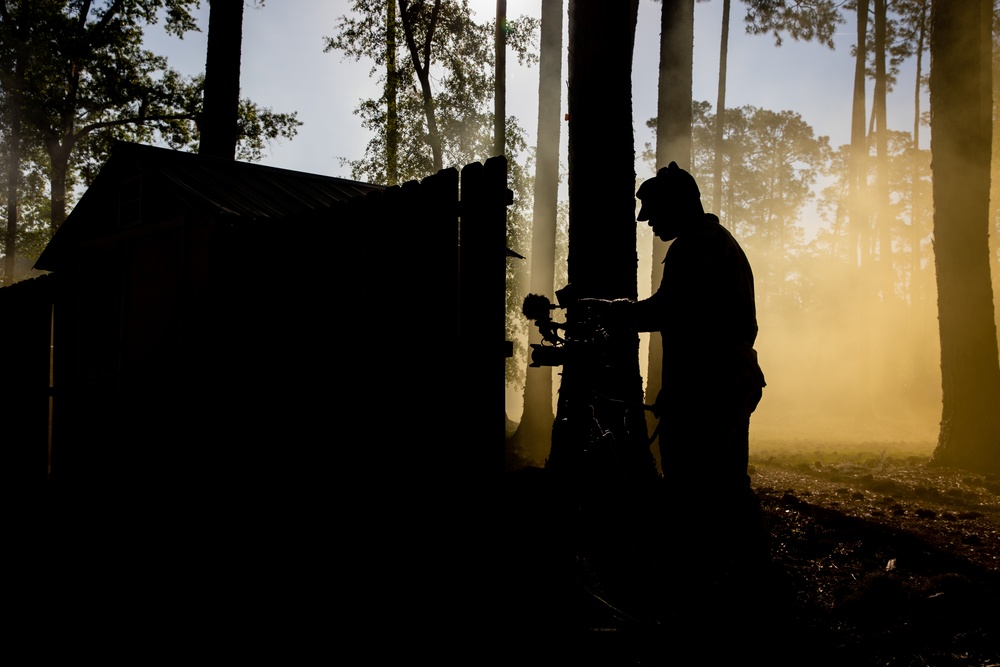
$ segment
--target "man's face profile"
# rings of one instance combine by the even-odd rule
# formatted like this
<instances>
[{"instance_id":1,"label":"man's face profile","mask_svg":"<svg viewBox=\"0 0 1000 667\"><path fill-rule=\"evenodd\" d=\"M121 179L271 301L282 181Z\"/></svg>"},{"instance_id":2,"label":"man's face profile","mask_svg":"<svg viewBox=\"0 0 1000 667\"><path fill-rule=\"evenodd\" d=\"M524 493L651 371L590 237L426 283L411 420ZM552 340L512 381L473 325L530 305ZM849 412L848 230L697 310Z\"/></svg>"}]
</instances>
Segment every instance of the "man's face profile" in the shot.
<instances>
[{"instance_id":1,"label":"man's face profile","mask_svg":"<svg viewBox=\"0 0 1000 667\"><path fill-rule=\"evenodd\" d=\"M662 209L665 207L655 206L649 213L648 223L652 230L654 235L664 241L671 241L677 237L679 230L679 226L677 216L669 214Z\"/></svg>"},{"instance_id":2,"label":"man's face profile","mask_svg":"<svg viewBox=\"0 0 1000 667\"><path fill-rule=\"evenodd\" d=\"M679 235L685 216L683 208L677 197L662 191L651 191L653 187L647 187L644 191L641 187L637 194L640 198L641 203L640 212L636 218L640 221L646 221L656 236L664 241L671 241Z\"/></svg>"}]
</instances>

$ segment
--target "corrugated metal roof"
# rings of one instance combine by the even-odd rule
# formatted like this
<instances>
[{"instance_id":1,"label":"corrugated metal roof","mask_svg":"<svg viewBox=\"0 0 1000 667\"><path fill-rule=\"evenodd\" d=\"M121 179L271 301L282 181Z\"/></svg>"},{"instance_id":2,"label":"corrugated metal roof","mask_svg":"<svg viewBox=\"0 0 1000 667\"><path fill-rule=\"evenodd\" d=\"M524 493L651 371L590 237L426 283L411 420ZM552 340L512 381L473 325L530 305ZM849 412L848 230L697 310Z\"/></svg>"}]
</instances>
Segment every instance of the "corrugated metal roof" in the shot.
<instances>
[{"instance_id":1,"label":"corrugated metal roof","mask_svg":"<svg viewBox=\"0 0 1000 667\"><path fill-rule=\"evenodd\" d=\"M123 143L115 146L111 160L124 159L138 162L144 175L159 176L216 210L255 220L281 218L286 216L329 207L335 203L376 190L383 190L382 186L343 179L237 161L206 157L195 154L135 144Z\"/></svg>"},{"instance_id":2,"label":"corrugated metal roof","mask_svg":"<svg viewBox=\"0 0 1000 667\"><path fill-rule=\"evenodd\" d=\"M36 263L38 269L51 270L80 243L112 233L116 228L119 185L129 179L140 175L145 183L154 182L171 191L187 206L211 214L222 214L231 219L254 221L278 221L284 218L314 214L343 201L375 191L384 190L384 186L243 162L222 159L134 143L120 142L114 146L110 157L93 183L61 226Z\"/></svg>"}]
</instances>

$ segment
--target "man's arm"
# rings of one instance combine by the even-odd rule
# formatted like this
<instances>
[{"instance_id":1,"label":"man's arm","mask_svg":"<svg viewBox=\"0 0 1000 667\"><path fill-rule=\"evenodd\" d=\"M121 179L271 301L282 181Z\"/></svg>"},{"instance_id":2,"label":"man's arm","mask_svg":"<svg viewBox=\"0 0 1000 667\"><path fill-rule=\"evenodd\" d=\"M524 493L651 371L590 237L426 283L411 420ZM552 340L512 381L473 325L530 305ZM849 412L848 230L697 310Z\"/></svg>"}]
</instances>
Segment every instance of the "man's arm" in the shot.
<instances>
[{"instance_id":1,"label":"man's arm","mask_svg":"<svg viewBox=\"0 0 1000 667\"><path fill-rule=\"evenodd\" d=\"M631 303L629 308L624 310L623 314L629 322L631 327L640 332L662 331L666 326L666 314L668 310L666 302L667 296L662 288L646 299Z\"/></svg>"},{"instance_id":2,"label":"man's arm","mask_svg":"<svg viewBox=\"0 0 1000 667\"><path fill-rule=\"evenodd\" d=\"M591 309L601 320L610 324L642 332L661 331L663 324L665 309L665 297L658 292L647 299L638 301L627 299L606 300L602 299L581 299L580 303Z\"/></svg>"}]
</instances>

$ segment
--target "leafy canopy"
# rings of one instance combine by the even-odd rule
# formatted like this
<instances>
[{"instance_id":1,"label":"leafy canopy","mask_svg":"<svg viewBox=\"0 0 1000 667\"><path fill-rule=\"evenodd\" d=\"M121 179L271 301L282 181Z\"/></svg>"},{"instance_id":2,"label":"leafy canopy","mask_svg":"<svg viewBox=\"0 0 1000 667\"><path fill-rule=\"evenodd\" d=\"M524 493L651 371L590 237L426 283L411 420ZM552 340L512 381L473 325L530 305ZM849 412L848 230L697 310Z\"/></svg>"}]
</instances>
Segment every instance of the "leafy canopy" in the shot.
<instances>
[{"instance_id":1,"label":"leafy canopy","mask_svg":"<svg viewBox=\"0 0 1000 667\"><path fill-rule=\"evenodd\" d=\"M492 152L494 77L494 21L477 23L467 0L441 0L427 54L433 87L433 106L441 139L445 166L460 166L489 157ZM393 30L397 47L395 60L399 94L397 101L400 132L399 155L399 181L423 178L434 171L422 99L414 66L406 49L401 20L411 20L416 44L423 44L431 27L432 2L411 2L406 18L399 15L394 27L387 26L385 2L354 0L351 14L338 17L333 37L325 37L325 52L340 51L345 59L372 62L370 73L385 89L389 29ZM387 182L385 168L388 100L384 94L380 98L363 100L355 110L363 126L373 135L362 158L342 158L355 179L381 183ZM507 45L524 65L537 62L537 55L533 50L538 20L529 16L506 22ZM513 117L507 117L507 156L513 161L524 144L524 132Z\"/></svg>"},{"instance_id":2,"label":"leafy canopy","mask_svg":"<svg viewBox=\"0 0 1000 667\"><path fill-rule=\"evenodd\" d=\"M24 203L22 219L27 226L41 207L30 196L40 190L35 181L42 174L50 189L49 217L53 229L61 223L76 186L89 184L106 158L113 141L159 142L176 149L196 150L204 83L204 76L186 77L168 66L167 60L143 47L144 30L162 21L167 32L181 38L188 32L200 30L191 11L201 5L198 0L0 0L0 132L3 136L4 162L10 154L9 131L15 118L20 121L22 158L20 162L19 199ZM237 157L248 160L259 159L270 140L293 138L300 124L295 113L277 113L244 98L240 105L240 139Z\"/></svg>"}]
</instances>

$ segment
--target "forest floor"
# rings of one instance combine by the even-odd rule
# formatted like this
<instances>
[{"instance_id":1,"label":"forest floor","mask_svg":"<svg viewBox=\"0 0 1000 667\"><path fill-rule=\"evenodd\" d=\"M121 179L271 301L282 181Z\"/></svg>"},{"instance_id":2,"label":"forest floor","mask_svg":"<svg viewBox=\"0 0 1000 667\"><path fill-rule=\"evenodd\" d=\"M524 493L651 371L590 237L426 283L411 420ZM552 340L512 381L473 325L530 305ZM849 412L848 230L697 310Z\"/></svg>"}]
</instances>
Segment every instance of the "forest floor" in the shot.
<instances>
[{"instance_id":1,"label":"forest floor","mask_svg":"<svg viewBox=\"0 0 1000 667\"><path fill-rule=\"evenodd\" d=\"M508 473L508 507L514 512L504 592L510 620L506 628L509 664L665 665L670 664L757 664L908 667L928 664L936 667L1000 665L1000 478L929 466L926 450L863 445L856 447L755 447L751 454L750 479L763 508L770 537L771 570L762 576L714 577L655 556L670 540L649 548L622 548L625 522L583 547L578 533L559 530L564 518L552 514L527 521L522 518L544 504L545 471L534 467ZM700 500L692 497L688 506L670 511L697 514Z\"/></svg>"}]
</instances>

